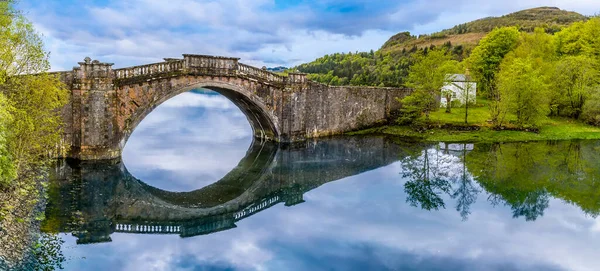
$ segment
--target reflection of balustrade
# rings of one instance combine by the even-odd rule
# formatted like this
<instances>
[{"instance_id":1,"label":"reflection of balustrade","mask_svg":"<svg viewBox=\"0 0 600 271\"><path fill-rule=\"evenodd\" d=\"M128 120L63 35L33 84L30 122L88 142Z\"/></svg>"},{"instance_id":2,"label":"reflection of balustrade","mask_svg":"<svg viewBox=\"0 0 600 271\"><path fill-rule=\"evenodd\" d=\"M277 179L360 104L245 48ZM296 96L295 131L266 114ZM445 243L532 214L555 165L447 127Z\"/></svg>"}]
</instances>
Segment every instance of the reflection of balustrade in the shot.
<instances>
[{"instance_id":1,"label":"reflection of balustrade","mask_svg":"<svg viewBox=\"0 0 600 271\"><path fill-rule=\"evenodd\" d=\"M253 214L268 208L279 203L280 196L274 196L272 197L267 199L257 204L249 206L238 212L234 215L235 220L239 220L247 217L253 215Z\"/></svg>"},{"instance_id":2,"label":"reflection of balustrade","mask_svg":"<svg viewBox=\"0 0 600 271\"><path fill-rule=\"evenodd\" d=\"M208 234L221 231L227 230L236 227L235 222L231 215L219 215L211 217L204 218L199 220L184 224L182 228L181 235L182 238L195 236Z\"/></svg>"},{"instance_id":3,"label":"reflection of balustrade","mask_svg":"<svg viewBox=\"0 0 600 271\"><path fill-rule=\"evenodd\" d=\"M143 76L159 74L169 73L183 70L184 66L184 60L177 60L175 61L169 61L151 64L141 66L137 66L126 68L114 70L116 79L122 79L131 78L139 76Z\"/></svg>"},{"instance_id":4,"label":"reflection of balustrade","mask_svg":"<svg viewBox=\"0 0 600 271\"><path fill-rule=\"evenodd\" d=\"M129 233L141 233L158 234L156 233L163 234L178 234L182 231L180 226L174 226L154 225L132 224L118 224L114 227L116 232Z\"/></svg>"},{"instance_id":5,"label":"reflection of balustrade","mask_svg":"<svg viewBox=\"0 0 600 271\"><path fill-rule=\"evenodd\" d=\"M256 78L264 80L271 82L280 83L284 83L285 77L276 74L271 72L248 65L240 63L238 63L238 74Z\"/></svg>"}]
</instances>

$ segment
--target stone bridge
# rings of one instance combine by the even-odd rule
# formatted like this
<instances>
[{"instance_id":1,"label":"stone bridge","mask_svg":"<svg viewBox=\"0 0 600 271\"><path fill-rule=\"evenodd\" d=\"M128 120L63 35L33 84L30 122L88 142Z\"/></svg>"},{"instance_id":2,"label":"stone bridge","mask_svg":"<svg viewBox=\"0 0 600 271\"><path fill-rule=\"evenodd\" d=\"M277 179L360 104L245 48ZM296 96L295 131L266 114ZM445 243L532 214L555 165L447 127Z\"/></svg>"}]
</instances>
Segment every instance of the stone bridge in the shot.
<instances>
[{"instance_id":1,"label":"stone bridge","mask_svg":"<svg viewBox=\"0 0 600 271\"><path fill-rule=\"evenodd\" d=\"M211 89L225 96L241 109L250 123L255 137L281 142L294 142L316 137L338 134L384 123L394 118L401 106L395 98L402 98L410 93L409 89L347 86L341 87L330 86L310 81L305 74L293 73L283 76L240 63L237 58L196 55L183 55L183 59L167 59L163 62L120 69L112 69L113 63L103 63L87 58L71 71L56 73L71 91L71 102L62 110L65 122L63 142L60 153L67 157L86 160L110 159L119 157L129 137L138 124L156 107L165 101L181 93L198 88Z\"/></svg>"},{"instance_id":2,"label":"stone bridge","mask_svg":"<svg viewBox=\"0 0 600 271\"><path fill-rule=\"evenodd\" d=\"M303 194L324 184L388 165L407 155L404 148L381 137L344 137L309 142L299 146L294 145L284 146L267 141L255 141L237 167L221 179L212 184L194 191L184 192L172 192L149 186L131 175L121 163L107 162L84 162L76 164L63 164L56 168L56 173L49 192L50 198L46 210L46 223L60 228L41 227L54 232L72 232L80 244L112 241L110 235L115 232L138 234L175 234L185 237L207 234L236 227L236 222L281 203L291 206L304 202Z\"/></svg>"}]
</instances>

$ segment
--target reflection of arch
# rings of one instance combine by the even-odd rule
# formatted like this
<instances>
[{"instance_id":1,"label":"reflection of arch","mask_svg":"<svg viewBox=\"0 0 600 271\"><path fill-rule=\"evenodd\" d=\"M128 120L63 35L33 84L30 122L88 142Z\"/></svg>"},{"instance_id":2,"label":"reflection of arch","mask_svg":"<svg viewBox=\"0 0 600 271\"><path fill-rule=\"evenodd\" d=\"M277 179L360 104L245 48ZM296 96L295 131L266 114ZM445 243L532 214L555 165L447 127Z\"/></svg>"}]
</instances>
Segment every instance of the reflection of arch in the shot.
<instances>
[{"instance_id":1,"label":"reflection of arch","mask_svg":"<svg viewBox=\"0 0 600 271\"><path fill-rule=\"evenodd\" d=\"M60 191L51 191L46 215L50 224L61 228L51 229L56 232L74 232L80 243L103 242L110 241L110 235L114 232L176 234L185 237L225 230L234 227L236 222L280 203L290 206L303 202L303 194L324 184L390 164L399 159L399 148L382 137L353 137L349 138L334 138L313 142L308 146L289 145L281 146L270 141L255 141L237 167L216 183L194 191L181 193L164 191L146 184L129 174L122 164L90 162L57 168L59 184L51 187Z\"/></svg>"},{"instance_id":2,"label":"reflection of arch","mask_svg":"<svg viewBox=\"0 0 600 271\"><path fill-rule=\"evenodd\" d=\"M219 93L227 98L231 101L241 110L248 120L252 129L255 138L279 141L280 129L277 124L276 117L267 107L260 97L240 85L209 80L177 88L172 91L168 91L161 95L159 91L155 91L159 93L152 97L153 101L147 106L138 107L126 120L120 145L122 149L132 133L139 124L149 114L158 106L164 102L182 93L195 89L203 88L212 90Z\"/></svg>"},{"instance_id":3,"label":"reflection of arch","mask_svg":"<svg viewBox=\"0 0 600 271\"><path fill-rule=\"evenodd\" d=\"M226 203L240 197L260 180L271 169L277 150L277 146L272 142L254 140L247 152L245 157L241 160L237 166L217 182L194 191L186 192L171 192L162 190L138 181L141 186L152 195L170 204L182 207L191 208L209 208Z\"/></svg>"}]
</instances>

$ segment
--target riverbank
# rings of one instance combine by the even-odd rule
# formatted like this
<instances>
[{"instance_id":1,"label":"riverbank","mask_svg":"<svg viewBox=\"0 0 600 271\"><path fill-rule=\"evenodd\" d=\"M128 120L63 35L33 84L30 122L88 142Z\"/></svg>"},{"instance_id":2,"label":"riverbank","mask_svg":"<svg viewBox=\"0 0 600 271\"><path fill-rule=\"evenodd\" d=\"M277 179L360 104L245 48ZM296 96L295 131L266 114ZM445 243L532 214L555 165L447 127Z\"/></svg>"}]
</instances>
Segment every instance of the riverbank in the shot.
<instances>
[{"instance_id":1,"label":"riverbank","mask_svg":"<svg viewBox=\"0 0 600 271\"><path fill-rule=\"evenodd\" d=\"M469 125L464 125L464 120L465 108L456 108L452 109L452 113L445 113L443 109L432 113L429 120L426 125L412 126L401 126L393 125L373 128L349 133L351 135L379 134L409 137L420 140L425 141L466 142L509 142L532 141L559 140L572 140L577 139L600 140L600 127L591 126L582 122L567 118L556 117L546 119L536 132L526 131L504 130L494 130L487 121L489 118L489 112L485 103L469 109Z\"/></svg>"}]
</instances>

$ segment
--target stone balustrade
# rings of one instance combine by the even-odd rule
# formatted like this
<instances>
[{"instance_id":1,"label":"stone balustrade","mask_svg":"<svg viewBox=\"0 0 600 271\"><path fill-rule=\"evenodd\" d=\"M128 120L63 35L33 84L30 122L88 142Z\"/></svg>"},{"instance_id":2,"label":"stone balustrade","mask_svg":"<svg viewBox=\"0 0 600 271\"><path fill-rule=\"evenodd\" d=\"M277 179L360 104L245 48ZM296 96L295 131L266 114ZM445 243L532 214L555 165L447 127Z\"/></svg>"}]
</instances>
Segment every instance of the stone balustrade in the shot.
<instances>
[{"instance_id":1,"label":"stone balustrade","mask_svg":"<svg viewBox=\"0 0 600 271\"><path fill-rule=\"evenodd\" d=\"M308 82L307 74L303 73L289 73L288 76L288 83L299 83L299 84Z\"/></svg>"},{"instance_id":2,"label":"stone balustrade","mask_svg":"<svg viewBox=\"0 0 600 271\"><path fill-rule=\"evenodd\" d=\"M238 58L219 57L200 55L193 55L185 54L183 60L168 59L164 62L150 64L146 65L123 68L113 70L115 75L115 79L126 79L157 74L161 74L182 71L186 69L192 72L197 71L204 72L208 72L219 75L236 75L259 79L274 83L285 83L286 77L271 72L238 62ZM305 74L293 74L289 80L291 82L301 83L307 80Z\"/></svg>"},{"instance_id":3,"label":"stone balustrade","mask_svg":"<svg viewBox=\"0 0 600 271\"><path fill-rule=\"evenodd\" d=\"M239 58L223 57L218 56L196 55L188 54L184 54L184 60L188 68L205 68L220 69L235 70L238 62Z\"/></svg>"},{"instance_id":4,"label":"stone balustrade","mask_svg":"<svg viewBox=\"0 0 600 271\"><path fill-rule=\"evenodd\" d=\"M243 76L247 76L268 81L268 82L281 83L283 84L285 80L285 77L276 74L271 72L248 65L240 63L238 63L238 74Z\"/></svg>"},{"instance_id":5,"label":"stone balustrade","mask_svg":"<svg viewBox=\"0 0 600 271\"><path fill-rule=\"evenodd\" d=\"M184 66L184 60L179 60L175 61L169 61L151 64L139 66L130 67L121 69L114 70L116 79L122 79L133 78L133 77L150 75L174 72L183 70Z\"/></svg>"}]
</instances>

